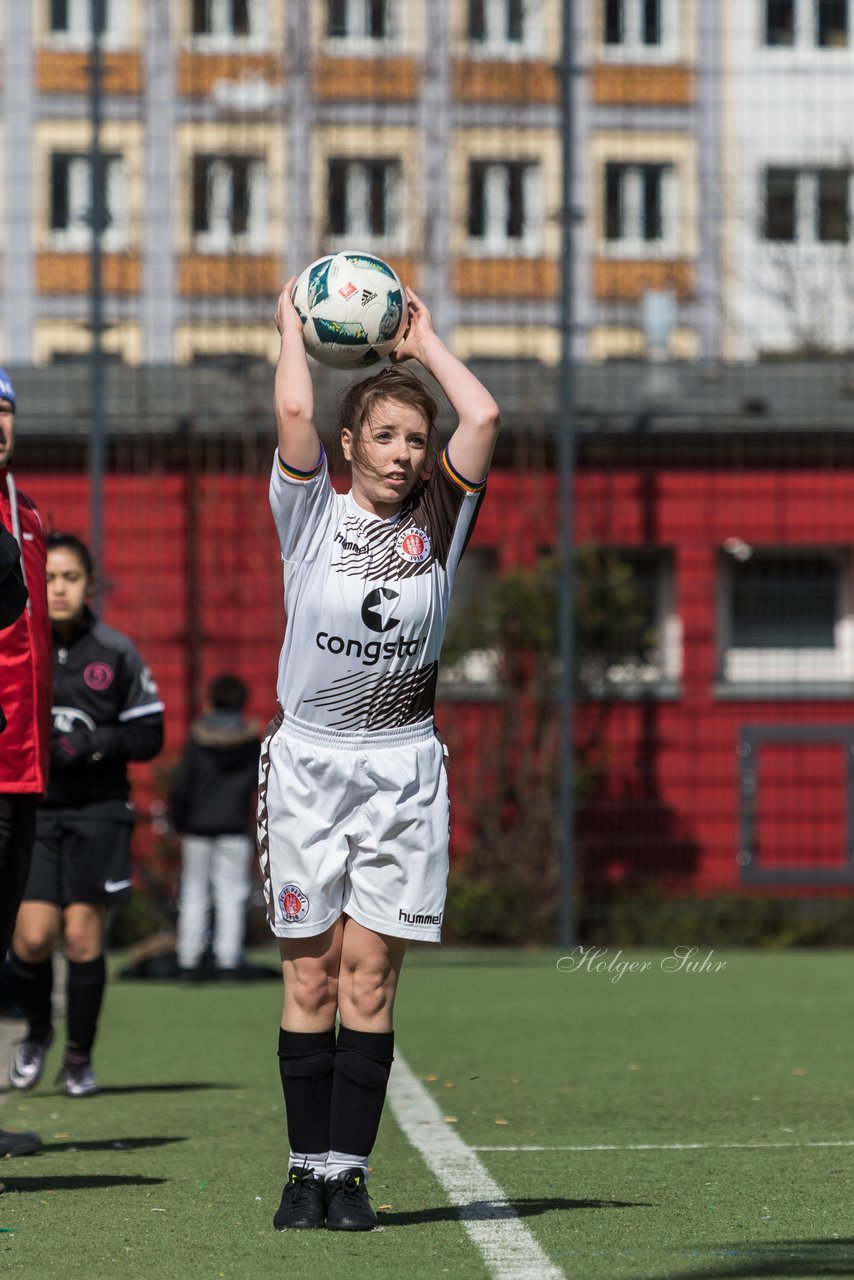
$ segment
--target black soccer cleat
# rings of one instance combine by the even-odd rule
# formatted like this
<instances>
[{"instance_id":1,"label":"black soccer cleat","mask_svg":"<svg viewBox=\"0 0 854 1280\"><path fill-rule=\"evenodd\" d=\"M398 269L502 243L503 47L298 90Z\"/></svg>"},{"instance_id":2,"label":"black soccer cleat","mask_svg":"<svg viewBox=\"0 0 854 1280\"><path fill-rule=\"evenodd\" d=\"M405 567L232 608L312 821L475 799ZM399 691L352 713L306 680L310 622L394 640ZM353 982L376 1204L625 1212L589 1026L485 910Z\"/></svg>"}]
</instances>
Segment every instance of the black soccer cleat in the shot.
<instances>
[{"instance_id":1,"label":"black soccer cleat","mask_svg":"<svg viewBox=\"0 0 854 1280\"><path fill-rule=\"evenodd\" d=\"M303 1167L292 1167L288 1173L288 1179L284 1187L279 1208L274 1216L273 1223L276 1230L318 1228L324 1225L326 1206L325 1183L317 1178L310 1169Z\"/></svg>"},{"instance_id":2,"label":"black soccer cleat","mask_svg":"<svg viewBox=\"0 0 854 1280\"><path fill-rule=\"evenodd\" d=\"M368 1231L378 1226L377 1215L370 1206L364 1170L357 1167L346 1170L335 1178L327 1182L327 1200L326 1227L331 1230Z\"/></svg>"}]
</instances>

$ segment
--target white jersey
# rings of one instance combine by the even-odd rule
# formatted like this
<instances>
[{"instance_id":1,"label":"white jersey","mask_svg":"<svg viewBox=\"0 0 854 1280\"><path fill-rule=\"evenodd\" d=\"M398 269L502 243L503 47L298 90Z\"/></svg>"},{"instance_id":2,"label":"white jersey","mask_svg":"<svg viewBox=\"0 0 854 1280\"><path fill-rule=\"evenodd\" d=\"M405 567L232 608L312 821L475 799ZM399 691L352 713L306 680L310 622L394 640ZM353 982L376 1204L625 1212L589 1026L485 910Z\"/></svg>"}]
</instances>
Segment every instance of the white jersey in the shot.
<instances>
[{"instance_id":1,"label":"white jersey","mask_svg":"<svg viewBox=\"0 0 854 1280\"><path fill-rule=\"evenodd\" d=\"M321 730L364 732L432 721L439 655L445 631L450 595L457 566L474 525L486 482L469 483L454 471L446 448L440 456L429 482L412 493L398 514L385 520L359 507L350 494L338 495L331 483L324 453L313 473L296 473L276 453L270 487L270 500L284 561L285 607L288 621L279 663L277 697L285 714Z\"/></svg>"}]
</instances>

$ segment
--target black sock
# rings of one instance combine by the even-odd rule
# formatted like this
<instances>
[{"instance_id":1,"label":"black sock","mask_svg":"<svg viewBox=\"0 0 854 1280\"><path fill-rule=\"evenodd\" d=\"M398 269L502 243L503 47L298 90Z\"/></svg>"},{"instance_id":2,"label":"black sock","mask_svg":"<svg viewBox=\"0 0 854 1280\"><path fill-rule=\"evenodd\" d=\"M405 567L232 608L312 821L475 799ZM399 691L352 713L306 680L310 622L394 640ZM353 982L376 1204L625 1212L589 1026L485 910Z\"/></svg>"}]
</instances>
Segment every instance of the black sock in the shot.
<instances>
[{"instance_id":1,"label":"black sock","mask_svg":"<svg viewBox=\"0 0 854 1280\"><path fill-rule=\"evenodd\" d=\"M331 1028L326 1032L300 1033L280 1029L278 1050L280 1074L284 1098L289 1142L292 1152L323 1153L329 1151L329 1123L335 1059L335 1031Z\"/></svg>"},{"instance_id":2,"label":"black sock","mask_svg":"<svg viewBox=\"0 0 854 1280\"><path fill-rule=\"evenodd\" d=\"M341 1025L339 1029L335 1058L335 1069L330 1120L330 1150L368 1156L374 1146L383 1109L389 1075L393 1059L394 1033L372 1033L353 1031Z\"/></svg>"},{"instance_id":3,"label":"black sock","mask_svg":"<svg viewBox=\"0 0 854 1280\"><path fill-rule=\"evenodd\" d=\"M67 1036L66 1059L73 1061L88 1060L95 1039L98 1019L106 981L106 969L103 955L94 960L86 962L68 961L67 1001Z\"/></svg>"},{"instance_id":4,"label":"black sock","mask_svg":"<svg viewBox=\"0 0 854 1280\"><path fill-rule=\"evenodd\" d=\"M12 951L10 960L15 996L29 1023L27 1038L43 1043L49 1039L52 1025L52 999L53 967L51 958L35 963L25 961Z\"/></svg>"}]
</instances>

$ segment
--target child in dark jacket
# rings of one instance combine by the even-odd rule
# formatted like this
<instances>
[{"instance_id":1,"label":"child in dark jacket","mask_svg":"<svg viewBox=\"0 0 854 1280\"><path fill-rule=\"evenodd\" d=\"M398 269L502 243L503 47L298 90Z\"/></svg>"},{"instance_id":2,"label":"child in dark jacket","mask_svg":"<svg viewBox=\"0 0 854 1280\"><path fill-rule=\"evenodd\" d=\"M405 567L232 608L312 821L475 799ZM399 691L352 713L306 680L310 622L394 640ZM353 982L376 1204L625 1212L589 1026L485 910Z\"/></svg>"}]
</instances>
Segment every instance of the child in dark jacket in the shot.
<instances>
[{"instance_id":1,"label":"child in dark jacket","mask_svg":"<svg viewBox=\"0 0 854 1280\"><path fill-rule=\"evenodd\" d=\"M197 975L207 946L211 901L214 909L213 956L221 975L234 974L241 967L246 903L249 894L252 841L248 833L252 817L252 803L257 784L260 741L256 726L243 717L248 692L244 683L234 675L222 675L213 680L208 691L209 711L196 720L172 783L169 808L172 825L181 835L182 865L177 944L179 969Z\"/></svg>"}]
</instances>

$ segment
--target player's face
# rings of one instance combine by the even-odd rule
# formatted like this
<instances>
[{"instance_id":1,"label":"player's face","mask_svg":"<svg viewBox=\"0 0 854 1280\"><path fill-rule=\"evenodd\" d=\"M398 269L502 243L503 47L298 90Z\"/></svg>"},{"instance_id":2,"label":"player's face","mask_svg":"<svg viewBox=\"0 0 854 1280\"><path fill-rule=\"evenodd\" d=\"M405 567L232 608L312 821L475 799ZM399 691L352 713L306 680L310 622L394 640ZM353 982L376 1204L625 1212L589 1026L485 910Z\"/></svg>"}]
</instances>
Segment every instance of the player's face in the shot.
<instances>
[{"instance_id":1,"label":"player's face","mask_svg":"<svg viewBox=\"0 0 854 1280\"><path fill-rule=\"evenodd\" d=\"M84 567L76 553L70 548L59 547L49 550L47 555L46 570L48 611L51 622L57 624L72 624L78 621L82 615L89 586L89 579Z\"/></svg>"},{"instance_id":2,"label":"player's face","mask_svg":"<svg viewBox=\"0 0 854 1280\"><path fill-rule=\"evenodd\" d=\"M9 464L14 446L14 435L15 417L11 402L5 399L0 399L0 468Z\"/></svg>"},{"instance_id":3,"label":"player's face","mask_svg":"<svg viewBox=\"0 0 854 1280\"><path fill-rule=\"evenodd\" d=\"M346 427L342 432L341 441L345 457L351 465L353 499L362 507L384 517L395 513L424 473L428 455L428 427L421 410L390 400L378 402L367 421L363 424L358 449L354 450L352 434Z\"/></svg>"}]
</instances>

